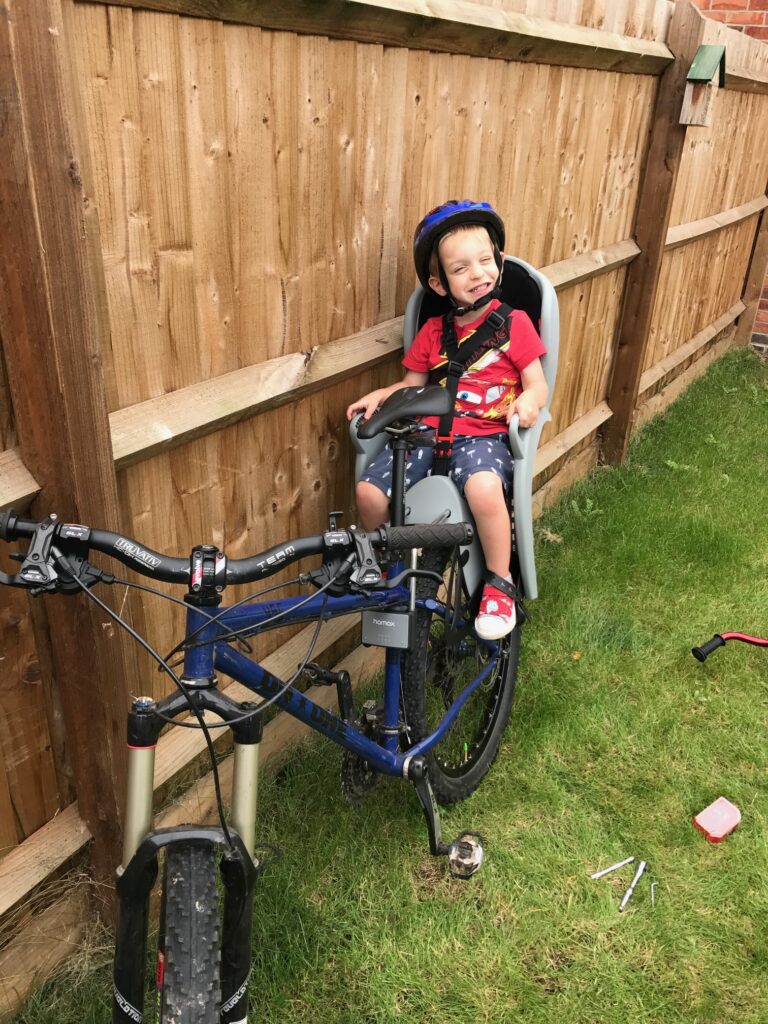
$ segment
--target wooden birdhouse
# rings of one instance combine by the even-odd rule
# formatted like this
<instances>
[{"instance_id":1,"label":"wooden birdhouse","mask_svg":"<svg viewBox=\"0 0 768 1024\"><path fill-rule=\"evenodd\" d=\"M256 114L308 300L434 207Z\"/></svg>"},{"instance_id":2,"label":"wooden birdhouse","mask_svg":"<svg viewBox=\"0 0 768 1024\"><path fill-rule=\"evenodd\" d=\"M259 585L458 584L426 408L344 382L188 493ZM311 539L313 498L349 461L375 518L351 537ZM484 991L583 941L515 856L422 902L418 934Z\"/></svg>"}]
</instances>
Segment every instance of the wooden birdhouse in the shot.
<instances>
[{"instance_id":1,"label":"wooden birdhouse","mask_svg":"<svg viewBox=\"0 0 768 1024\"><path fill-rule=\"evenodd\" d=\"M708 126L712 123L714 97L718 87L723 87L725 83L725 45L700 45L688 72L680 119L681 124ZM718 82L715 84L715 76L719 71Z\"/></svg>"}]
</instances>

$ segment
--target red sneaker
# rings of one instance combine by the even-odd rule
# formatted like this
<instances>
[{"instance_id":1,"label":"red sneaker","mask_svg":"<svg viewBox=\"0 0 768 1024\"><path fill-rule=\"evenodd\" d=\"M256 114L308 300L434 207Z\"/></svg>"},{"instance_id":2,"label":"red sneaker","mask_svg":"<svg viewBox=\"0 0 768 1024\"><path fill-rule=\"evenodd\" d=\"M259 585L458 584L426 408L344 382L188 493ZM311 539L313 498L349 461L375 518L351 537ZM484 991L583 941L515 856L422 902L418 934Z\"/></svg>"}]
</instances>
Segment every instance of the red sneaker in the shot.
<instances>
[{"instance_id":1,"label":"red sneaker","mask_svg":"<svg viewBox=\"0 0 768 1024\"><path fill-rule=\"evenodd\" d=\"M485 584L479 609L475 622L475 631L480 639L491 640L498 640L512 632L516 623L516 612L514 599L490 584Z\"/></svg>"}]
</instances>

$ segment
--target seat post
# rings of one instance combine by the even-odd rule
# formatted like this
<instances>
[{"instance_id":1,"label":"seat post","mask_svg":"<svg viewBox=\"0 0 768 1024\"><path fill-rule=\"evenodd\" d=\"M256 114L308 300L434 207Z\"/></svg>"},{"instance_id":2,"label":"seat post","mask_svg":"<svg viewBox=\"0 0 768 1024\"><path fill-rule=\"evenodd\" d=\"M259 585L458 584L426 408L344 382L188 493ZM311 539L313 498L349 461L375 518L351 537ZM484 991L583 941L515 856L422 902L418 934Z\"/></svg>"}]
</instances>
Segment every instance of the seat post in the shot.
<instances>
[{"instance_id":1,"label":"seat post","mask_svg":"<svg viewBox=\"0 0 768 1024\"><path fill-rule=\"evenodd\" d=\"M392 491L390 509L390 521L392 526L403 526L405 521L405 480L406 454L410 446L403 437L394 437L391 443L393 452L392 475Z\"/></svg>"}]
</instances>

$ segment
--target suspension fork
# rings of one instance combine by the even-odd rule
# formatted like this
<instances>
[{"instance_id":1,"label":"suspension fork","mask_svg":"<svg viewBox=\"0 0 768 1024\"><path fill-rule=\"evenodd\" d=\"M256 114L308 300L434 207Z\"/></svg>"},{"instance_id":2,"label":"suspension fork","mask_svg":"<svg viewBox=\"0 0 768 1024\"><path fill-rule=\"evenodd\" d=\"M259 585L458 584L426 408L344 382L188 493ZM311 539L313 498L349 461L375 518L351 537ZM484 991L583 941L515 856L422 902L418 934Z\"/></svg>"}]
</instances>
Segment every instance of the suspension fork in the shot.
<instances>
[{"instance_id":1,"label":"suspension fork","mask_svg":"<svg viewBox=\"0 0 768 1024\"><path fill-rule=\"evenodd\" d=\"M221 874L225 889L221 954L221 972L222 994L221 1024L232 1024L247 1020L248 984L250 975L254 888L260 865L254 857L258 778L259 749L263 730L262 718L255 715L231 726L234 738L234 755L231 818L232 825L242 840L248 859L248 871L244 871L238 850L226 850L221 862ZM255 704L247 701L247 707L256 708Z\"/></svg>"},{"instance_id":2,"label":"suspension fork","mask_svg":"<svg viewBox=\"0 0 768 1024\"><path fill-rule=\"evenodd\" d=\"M175 694L156 705L149 697L135 700L128 718L128 782L122 863L117 872L118 917L113 978L113 1023L140 1022L143 1012L150 894L158 873L157 855L164 846L197 838L224 846L220 873L225 891L221 953L222 1024L230 1024L245 1019L250 958L254 887L259 865L254 861L259 747L263 729L261 717L247 714L258 706L251 702L238 703L217 691L212 678L205 687L193 690L195 703L202 709L213 711L230 724L234 738L234 765L231 809L232 845L228 846L222 829L199 829L189 826L152 832L153 781L156 744L164 721L154 713L159 710L166 717L175 717L189 709L183 694Z\"/></svg>"}]
</instances>

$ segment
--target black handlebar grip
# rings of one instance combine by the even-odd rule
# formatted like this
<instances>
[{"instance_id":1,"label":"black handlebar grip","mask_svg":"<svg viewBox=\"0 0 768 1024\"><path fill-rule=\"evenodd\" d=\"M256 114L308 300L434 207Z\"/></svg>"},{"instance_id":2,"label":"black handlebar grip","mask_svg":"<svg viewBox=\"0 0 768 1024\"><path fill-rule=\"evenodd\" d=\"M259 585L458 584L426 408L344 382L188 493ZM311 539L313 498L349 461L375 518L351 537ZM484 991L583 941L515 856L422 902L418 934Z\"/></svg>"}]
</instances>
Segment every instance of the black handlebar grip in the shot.
<instances>
[{"instance_id":1,"label":"black handlebar grip","mask_svg":"<svg viewBox=\"0 0 768 1024\"><path fill-rule=\"evenodd\" d=\"M472 527L466 523L456 524L416 524L397 527L387 527L382 529L383 538L382 545L388 548L398 550L409 548L440 549L451 548L457 545L470 543L474 535Z\"/></svg>"},{"instance_id":2,"label":"black handlebar grip","mask_svg":"<svg viewBox=\"0 0 768 1024\"><path fill-rule=\"evenodd\" d=\"M40 524L35 521L23 519L12 509L9 509L0 513L0 539L6 541L10 541L21 538L28 538L33 536L36 529Z\"/></svg>"},{"instance_id":3,"label":"black handlebar grip","mask_svg":"<svg viewBox=\"0 0 768 1024\"><path fill-rule=\"evenodd\" d=\"M691 652L694 657L701 662L704 662L709 655L715 650L725 644L725 641L720 634L715 634L712 639L698 647L694 647Z\"/></svg>"},{"instance_id":4,"label":"black handlebar grip","mask_svg":"<svg viewBox=\"0 0 768 1024\"><path fill-rule=\"evenodd\" d=\"M12 530L12 522L17 517L12 509L8 509L0 512L0 539L7 541L13 540L15 536Z\"/></svg>"}]
</instances>

